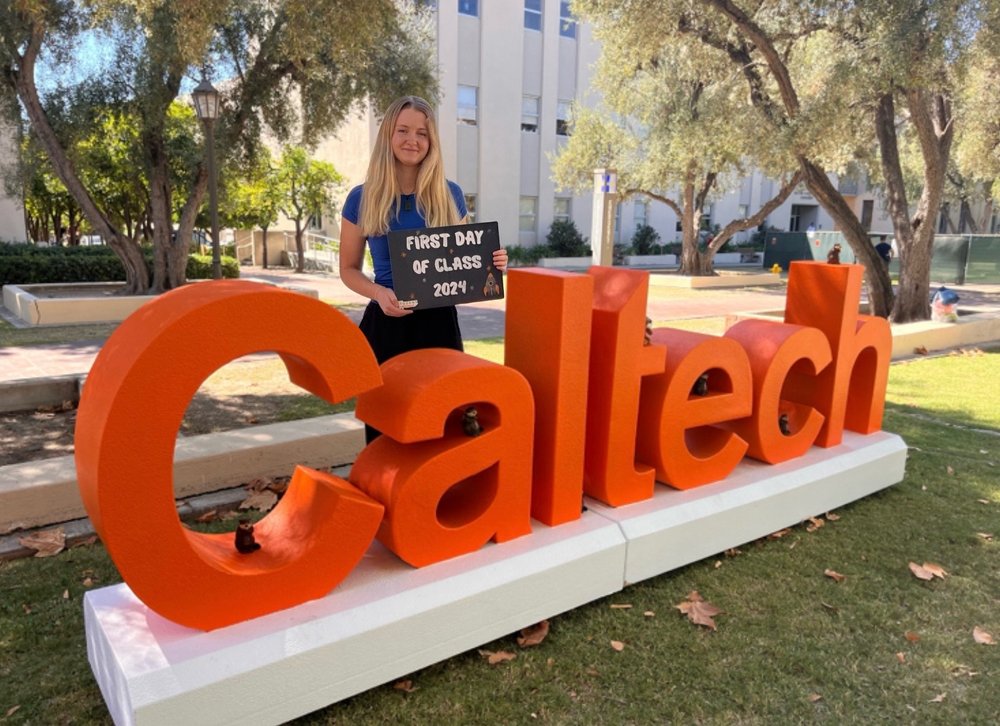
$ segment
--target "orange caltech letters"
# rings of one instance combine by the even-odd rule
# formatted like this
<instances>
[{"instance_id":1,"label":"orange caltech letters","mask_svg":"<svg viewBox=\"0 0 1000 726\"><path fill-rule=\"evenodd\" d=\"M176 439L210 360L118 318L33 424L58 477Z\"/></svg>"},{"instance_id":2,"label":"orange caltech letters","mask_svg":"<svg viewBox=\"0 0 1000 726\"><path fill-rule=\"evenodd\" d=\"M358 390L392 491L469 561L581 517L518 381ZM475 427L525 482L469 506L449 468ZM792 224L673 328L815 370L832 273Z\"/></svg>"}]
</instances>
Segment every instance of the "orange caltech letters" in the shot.
<instances>
[{"instance_id":1,"label":"orange caltech letters","mask_svg":"<svg viewBox=\"0 0 1000 726\"><path fill-rule=\"evenodd\" d=\"M79 488L87 511L124 580L144 603L163 616L187 626L211 630L324 596L352 570L373 540L383 507L341 479L299 467L281 503L255 527L259 551L244 556L235 550L232 536L192 532L180 523L174 504L173 457L176 435L189 401L209 374L231 360L256 351L277 350L295 383L333 403L380 384L379 371L372 351L355 325L344 314L304 296L254 283L227 281L190 285L162 295L130 316L105 343L88 377L77 416L76 455Z\"/></svg>"}]
</instances>

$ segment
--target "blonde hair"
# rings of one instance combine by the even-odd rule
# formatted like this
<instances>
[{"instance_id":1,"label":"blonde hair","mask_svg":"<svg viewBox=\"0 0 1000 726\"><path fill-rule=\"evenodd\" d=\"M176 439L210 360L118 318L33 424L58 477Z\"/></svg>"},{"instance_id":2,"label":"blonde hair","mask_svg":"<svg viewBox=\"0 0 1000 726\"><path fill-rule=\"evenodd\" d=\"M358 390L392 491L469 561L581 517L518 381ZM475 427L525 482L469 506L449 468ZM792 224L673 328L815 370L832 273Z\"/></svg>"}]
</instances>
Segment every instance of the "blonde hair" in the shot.
<instances>
[{"instance_id":1,"label":"blonde hair","mask_svg":"<svg viewBox=\"0 0 1000 726\"><path fill-rule=\"evenodd\" d=\"M367 173L360 211L359 225L364 236L375 236L384 234L389 230L390 214L399 215L398 200L402 192L395 171L396 160L392 150L391 141L399 115L405 108L414 108L427 118L428 151L419 168L415 191L417 207L429 227L452 225L460 223L459 213L444 175L439 138L434 112L426 100L415 96L405 96L396 100L387 108L376 138Z\"/></svg>"}]
</instances>

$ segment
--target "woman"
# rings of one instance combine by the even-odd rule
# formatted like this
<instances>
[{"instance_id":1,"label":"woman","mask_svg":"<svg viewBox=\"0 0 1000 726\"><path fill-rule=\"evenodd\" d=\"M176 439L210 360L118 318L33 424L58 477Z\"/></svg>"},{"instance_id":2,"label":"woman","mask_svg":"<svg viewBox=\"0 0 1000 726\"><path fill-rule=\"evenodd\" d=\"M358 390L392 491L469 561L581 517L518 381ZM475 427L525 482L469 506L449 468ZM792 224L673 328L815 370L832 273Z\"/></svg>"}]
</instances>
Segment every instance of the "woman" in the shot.
<instances>
[{"instance_id":1,"label":"woman","mask_svg":"<svg viewBox=\"0 0 1000 726\"><path fill-rule=\"evenodd\" d=\"M456 308L452 306L422 310L411 310L400 307L393 288L387 236L388 231L463 224L467 215L463 192L458 185L445 179L435 118L430 105L419 97L407 96L394 101L387 109L378 133L370 161L365 183L352 189L344 203L340 240L340 272L343 282L352 290L370 299L360 326L373 349L379 364L406 351L435 347L463 350ZM376 269L374 282L361 271L366 240ZM493 253L493 266L502 272L507 268L507 252L501 248ZM367 428L370 439L374 430Z\"/></svg>"}]
</instances>

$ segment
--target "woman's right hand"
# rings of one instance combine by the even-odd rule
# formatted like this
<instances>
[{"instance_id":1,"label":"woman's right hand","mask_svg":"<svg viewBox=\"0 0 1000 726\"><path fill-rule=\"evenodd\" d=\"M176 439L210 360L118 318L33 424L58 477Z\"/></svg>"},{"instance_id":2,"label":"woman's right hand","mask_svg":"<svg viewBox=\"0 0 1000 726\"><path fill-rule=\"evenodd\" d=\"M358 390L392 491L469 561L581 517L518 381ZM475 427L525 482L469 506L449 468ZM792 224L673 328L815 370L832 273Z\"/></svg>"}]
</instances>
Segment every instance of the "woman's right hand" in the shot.
<instances>
[{"instance_id":1,"label":"woman's right hand","mask_svg":"<svg viewBox=\"0 0 1000 726\"><path fill-rule=\"evenodd\" d=\"M378 286L378 289L372 299L378 303L384 314L390 317L402 317L410 314L414 311L406 309L400 307L396 295L392 289L382 286Z\"/></svg>"}]
</instances>

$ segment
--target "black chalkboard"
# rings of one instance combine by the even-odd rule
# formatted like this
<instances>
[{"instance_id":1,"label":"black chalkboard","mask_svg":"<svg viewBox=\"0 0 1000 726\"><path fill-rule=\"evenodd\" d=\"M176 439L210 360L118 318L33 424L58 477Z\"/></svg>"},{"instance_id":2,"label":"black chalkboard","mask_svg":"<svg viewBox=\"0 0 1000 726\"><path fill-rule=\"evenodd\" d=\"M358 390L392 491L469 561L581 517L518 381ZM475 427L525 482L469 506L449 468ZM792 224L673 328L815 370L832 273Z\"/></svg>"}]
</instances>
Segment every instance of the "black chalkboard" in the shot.
<instances>
[{"instance_id":1,"label":"black chalkboard","mask_svg":"<svg viewBox=\"0 0 1000 726\"><path fill-rule=\"evenodd\" d=\"M495 221L482 223L388 232L388 241L394 288L397 298L404 306L411 306L417 310L478 301L503 299L504 293L502 273L494 268L492 259L494 250L500 249L498 225Z\"/></svg>"}]
</instances>

